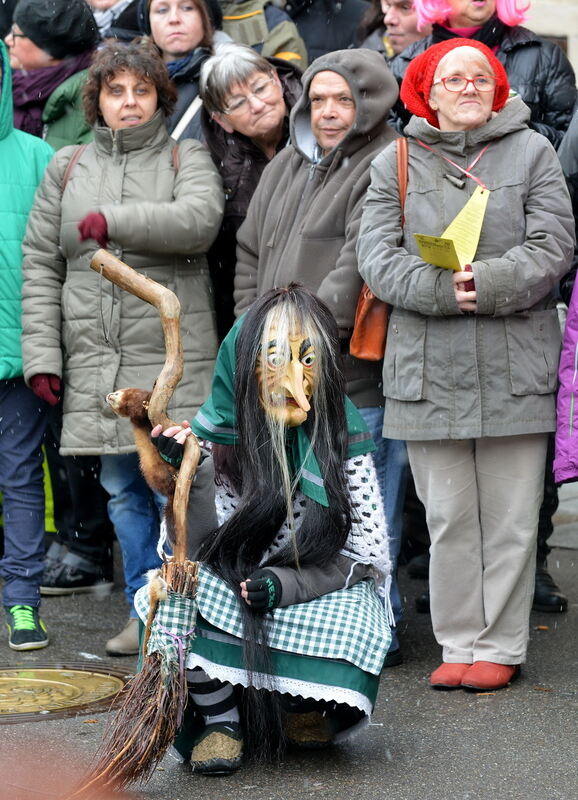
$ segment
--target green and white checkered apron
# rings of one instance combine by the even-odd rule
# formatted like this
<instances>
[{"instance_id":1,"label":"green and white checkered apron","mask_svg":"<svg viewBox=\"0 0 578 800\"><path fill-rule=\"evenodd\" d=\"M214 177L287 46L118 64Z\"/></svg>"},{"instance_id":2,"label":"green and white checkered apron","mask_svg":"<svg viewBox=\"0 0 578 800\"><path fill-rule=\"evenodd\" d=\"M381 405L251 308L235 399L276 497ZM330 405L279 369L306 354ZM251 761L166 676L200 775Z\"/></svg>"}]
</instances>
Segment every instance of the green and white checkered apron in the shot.
<instances>
[{"instance_id":1,"label":"green and white checkered apron","mask_svg":"<svg viewBox=\"0 0 578 800\"><path fill-rule=\"evenodd\" d=\"M375 701L380 673L391 639L391 634L382 603L374 591L372 581L364 580L349 588L336 591L302 604L276 609L267 618L268 636L274 675L252 674L251 684L260 688L272 689L295 696L346 703L369 714ZM244 686L248 686L248 676L243 665L242 640L242 621L237 599L229 587L206 567L200 566L197 596L198 611L195 634L190 643L186 664L189 669L200 665L210 677ZM144 622L148 612L148 591L144 586L135 596L135 608ZM176 619L172 622L180 631L192 621ZM163 627L170 629L172 621L164 616Z\"/></svg>"}]
</instances>

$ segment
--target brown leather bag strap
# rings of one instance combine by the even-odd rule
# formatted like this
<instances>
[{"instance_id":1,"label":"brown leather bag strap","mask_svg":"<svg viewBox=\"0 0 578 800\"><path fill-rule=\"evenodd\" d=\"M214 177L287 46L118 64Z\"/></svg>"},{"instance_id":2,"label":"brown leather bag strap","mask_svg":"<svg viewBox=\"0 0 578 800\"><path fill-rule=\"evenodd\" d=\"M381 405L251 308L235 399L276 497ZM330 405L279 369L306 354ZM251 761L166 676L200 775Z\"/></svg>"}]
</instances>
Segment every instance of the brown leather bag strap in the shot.
<instances>
[{"instance_id":1,"label":"brown leather bag strap","mask_svg":"<svg viewBox=\"0 0 578 800\"><path fill-rule=\"evenodd\" d=\"M404 212L408 180L408 141L406 137L399 137L396 141L397 171L398 175L399 193L401 213L401 225L404 226L405 222L405 216Z\"/></svg>"},{"instance_id":2,"label":"brown leather bag strap","mask_svg":"<svg viewBox=\"0 0 578 800\"><path fill-rule=\"evenodd\" d=\"M73 153L66 167L65 171L63 175L61 186L61 192L63 193L68 183L72 170L80 158L87 146L87 144L80 144Z\"/></svg>"}]
</instances>

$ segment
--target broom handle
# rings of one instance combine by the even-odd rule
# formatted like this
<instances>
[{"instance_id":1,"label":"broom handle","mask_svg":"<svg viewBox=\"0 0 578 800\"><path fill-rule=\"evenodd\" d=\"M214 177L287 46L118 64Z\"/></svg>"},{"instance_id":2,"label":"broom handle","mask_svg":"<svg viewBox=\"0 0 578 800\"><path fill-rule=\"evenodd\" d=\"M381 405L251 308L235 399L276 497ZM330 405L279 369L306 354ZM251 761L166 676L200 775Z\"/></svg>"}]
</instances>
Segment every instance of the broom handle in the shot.
<instances>
[{"instance_id":1,"label":"broom handle","mask_svg":"<svg viewBox=\"0 0 578 800\"><path fill-rule=\"evenodd\" d=\"M153 389L149 404L148 415L152 425L161 424L163 428L177 424L168 417L167 408L175 389L183 374L183 357L180 330L180 303L174 292L133 269L104 249L98 249L90 263L90 267L116 285L154 306L159 312L165 342L166 354L165 362ZM190 488L200 457L200 448L196 436L191 435L186 438L182 463L177 477L173 505L175 525L175 541L173 555L175 562L185 561L187 552L187 527L186 520Z\"/></svg>"}]
</instances>

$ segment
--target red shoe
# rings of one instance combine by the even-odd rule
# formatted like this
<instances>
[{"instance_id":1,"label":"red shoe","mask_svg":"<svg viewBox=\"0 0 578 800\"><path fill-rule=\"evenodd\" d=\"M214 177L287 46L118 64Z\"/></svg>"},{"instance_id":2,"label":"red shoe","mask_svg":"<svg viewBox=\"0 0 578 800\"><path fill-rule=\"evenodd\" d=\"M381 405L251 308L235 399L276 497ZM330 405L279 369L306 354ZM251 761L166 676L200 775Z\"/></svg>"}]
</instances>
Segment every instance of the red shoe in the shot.
<instances>
[{"instance_id":1,"label":"red shoe","mask_svg":"<svg viewBox=\"0 0 578 800\"><path fill-rule=\"evenodd\" d=\"M435 689L450 689L461 688L462 684L462 679L465 673L471 668L472 664L458 663L447 663L445 662L433 672L430 677L430 686Z\"/></svg>"},{"instance_id":2,"label":"red shoe","mask_svg":"<svg viewBox=\"0 0 578 800\"><path fill-rule=\"evenodd\" d=\"M518 676L520 669L520 665L504 665L486 661L476 661L467 671L463 676L461 684L463 688L484 691L501 689L505 687Z\"/></svg>"}]
</instances>

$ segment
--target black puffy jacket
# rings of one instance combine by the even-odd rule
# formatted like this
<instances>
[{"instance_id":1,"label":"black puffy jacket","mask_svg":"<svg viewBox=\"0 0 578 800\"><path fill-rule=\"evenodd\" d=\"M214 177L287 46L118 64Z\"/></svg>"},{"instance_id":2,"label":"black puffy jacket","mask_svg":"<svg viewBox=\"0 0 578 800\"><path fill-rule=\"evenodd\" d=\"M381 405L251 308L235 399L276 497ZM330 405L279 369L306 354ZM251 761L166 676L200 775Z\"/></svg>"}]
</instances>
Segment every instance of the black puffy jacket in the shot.
<instances>
[{"instance_id":1,"label":"black puffy jacket","mask_svg":"<svg viewBox=\"0 0 578 800\"><path fill-rule=\"evenodd\" d=\"M561 48L543 39L522 26L507 27L496 55L506 69L511 88L518 93L531 110L530 127L546 136L554 146L558 147L571 120L577 96L575 75L571 65ZM442 40L443 36L436 36L436 29L441 31L441 26L435 24L431 35L409 46L392 61L390 66L396 78L400 83L411 60L430 46ZM404 127L410 116L399 101L394 110L396 118L393 122L398 129Z\"/></svg>"},{"instance_id":2,"label":"black puffy jacket","mask_svg":"<svg viewBox=\"0 0 578 800\"><path fill-rule=\"evenodd\" d=\"M357 46L357 31L362 18L368 7L368 3L364 0L286 0L285 9L295 24L307 47L310 65L316 58L331 52Z\"/></svg>"}]
</instances>

